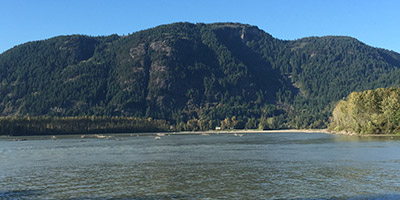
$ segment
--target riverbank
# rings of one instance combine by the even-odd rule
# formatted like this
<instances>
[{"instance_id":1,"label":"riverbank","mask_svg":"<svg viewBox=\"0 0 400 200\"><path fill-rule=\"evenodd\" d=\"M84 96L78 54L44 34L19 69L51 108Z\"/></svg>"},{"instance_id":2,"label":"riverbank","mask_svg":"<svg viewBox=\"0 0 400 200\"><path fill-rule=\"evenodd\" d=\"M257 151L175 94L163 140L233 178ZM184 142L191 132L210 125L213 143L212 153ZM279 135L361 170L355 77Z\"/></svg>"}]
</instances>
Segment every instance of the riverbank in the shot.
<instances>
[{"instance_id":1,"label":"riverbank","mask_svg":"<svg viewBox=\"0 0 400 200\"><path fill-rule=\"evenodd\" d=\"M219 130L199 131L189 131L173 132L170 134L219 134L219 133L223 134L227 134L232 133L230 134L241 133L239 134L246 133L331 133L326 129L293 129L273 130L268 130L248 129L242 130L238 129L240 130Z\"/></svg>"},{"instance_id":2,"label":"riverbank","mask_svg":"<svg viewBox=\"0 0 400 200\"><path fill-rule=\"evenodd\" d=\"M157 132L121 133L110 133L88 134L75 134L53 135L36 135L14 136L4 135L0 136L0 139L11 139L15 141L22 141L34 139L52 139L50 140L65 139L77 138L86 139L94 138L101 139L107 139L118 140L122 137L133 137L146 136L155 137L159 139L163 136L178 135L210 135L227 134L231 134L237 136L242 136L246 134L253 134L258 133L262 134L283 133L291 133L295 134L308 133L320 133L336 135L354 136L361 137L400 137L400 135L380 134L370 135L363 135L357 134L352 132L344 131L339 132L326 129L294 129L272 130L267 130L248 129L244 130L219 130L197 131L191 131L169 132Z\"/></svg>"},{"instance_id":3,"label":"riverbank","mask_svg":"<svg viewBox=\"0 0 400 200\"><path fill-rule=\"evenodd\" d=\"M293 129L273 130L261 130L253 129L255 130L249 129L251 130L236 130L210 131L202 131L198 133L205 133L233 133L231 134L238 133L321 133L337 135L355 136L364 137L400 137L400 134L359 134L354 132L346 131L335 131L327 129ZM192 134L197 132L180 132L183 134L192 133Z\"/></svg>"},{"instance_id":4,"label":"riverbank","mask_svg":"<svg viewBox=\"0 0 400 200\"><path fill-rule=\"evenodd\" d=\"M169 132L150 132L128 133L130 132L124 133L109 133L87 134L74 134L52 135L28 135L18 136L4 135L0 136L0 138L13 138L17 141L24 140L31 138L52 139L76 138L80 138L85 139L89 138L108 139L118 137L123 137L127 136L131 137L146 136L155 136L178 135L202 135L225 134L241 134L239 135L250 133L267 133L265 134L272 133L331 133L324 129L295 129L273 130L267 130L249 129L244 130L219 130L197 131L191 131Z\"/></svg>"},{"instance_id":5,"label":"riverbank","mask_svg":"<svg viewBox=\"0 0 400 200\"><path fill-rule=\"evenodd\" d=\"M337 131L325 129L325 131L324 133L340 135L352 136L367 137L400 137L400 134L359 134L354 132L348 131Z\"/></svg>"}]
</instances>

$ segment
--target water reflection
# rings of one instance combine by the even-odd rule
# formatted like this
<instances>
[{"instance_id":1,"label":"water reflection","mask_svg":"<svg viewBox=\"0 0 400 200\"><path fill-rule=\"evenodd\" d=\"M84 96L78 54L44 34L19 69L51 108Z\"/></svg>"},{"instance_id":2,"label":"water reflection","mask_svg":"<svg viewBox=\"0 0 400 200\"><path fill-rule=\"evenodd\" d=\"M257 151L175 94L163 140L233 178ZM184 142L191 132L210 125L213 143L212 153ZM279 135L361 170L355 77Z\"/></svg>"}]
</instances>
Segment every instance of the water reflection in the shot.
<instances>
[{"instance_id":1,"label":"water reflection","mask_svg":"<svg viewBox=\"0 0 400 200\"><path fill-rule=\"evenodd\" d=\"M159 141L150 136L131 137L119 136L120 141L90 138L81 143L81 138L67 138L56 140L41 139L16 142L7 139L0 142L0 199L155 199L339 199L398 199L400 190L400 154L400 141L381 138L364 138L313 133L282 133L262 134L256 133L237 137L227 134L205 136L197 135L185 135L163 136Z\"/></svg>"}]
</instances>

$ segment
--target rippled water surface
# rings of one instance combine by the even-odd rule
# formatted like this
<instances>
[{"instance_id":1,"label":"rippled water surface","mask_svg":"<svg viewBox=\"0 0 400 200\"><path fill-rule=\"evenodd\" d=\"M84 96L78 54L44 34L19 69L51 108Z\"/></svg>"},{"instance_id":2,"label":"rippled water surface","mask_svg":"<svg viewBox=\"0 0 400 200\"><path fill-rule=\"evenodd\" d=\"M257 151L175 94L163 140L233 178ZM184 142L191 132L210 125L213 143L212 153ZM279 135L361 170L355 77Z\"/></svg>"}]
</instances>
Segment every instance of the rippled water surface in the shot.
<instances>
[{"instance_id":1,"label":"rippled water surface","mask_svg":"<svg viewBox=\"0 0 400 200\"><path fill-rule=\"evenodd\" d=\"M363 138L315 133L253 133L238 137L231 134L222 134L206 136L200 135L178 135L164 136L155 141L154 136L144 135L136 137L117 135L109 139L82 139L78 137L66 137L51 141L49 137L31 137L24 141L12 141L12 138L0 137L0 199L217 199L400 199L400 140L388 137Z\"/></svg>"}]
</instances>

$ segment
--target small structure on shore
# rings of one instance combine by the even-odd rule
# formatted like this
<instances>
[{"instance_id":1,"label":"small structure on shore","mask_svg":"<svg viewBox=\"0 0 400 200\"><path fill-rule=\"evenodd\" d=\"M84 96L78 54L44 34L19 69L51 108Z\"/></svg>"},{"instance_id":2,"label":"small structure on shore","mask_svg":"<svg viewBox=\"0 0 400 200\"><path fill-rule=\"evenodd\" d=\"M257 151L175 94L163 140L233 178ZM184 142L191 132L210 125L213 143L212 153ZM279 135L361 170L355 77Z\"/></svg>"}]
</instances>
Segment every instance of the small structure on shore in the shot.
<instances>
[{"instance_id":1,"label":"small structure on shore","mask_svg":"<svg viewBox=\"0 0 400 200\"><path fill-rule=\"evenodd\" d=\"M21 138L23 139L19 138L14 138L13 141L26 141L28 139Z\"/></svg>"},{"instance_id":2,"label":"small structure on shore","mask_svg":"<svg viewBox=\"0 0 400 200\"><path fill-rule=\"evenodd\" d=\"M93 134L95 135L82 135L81 138L95 138L104 139L108 139L112 137L110 136L103 135L97 134Z\"/></svg>"}]
</instances>

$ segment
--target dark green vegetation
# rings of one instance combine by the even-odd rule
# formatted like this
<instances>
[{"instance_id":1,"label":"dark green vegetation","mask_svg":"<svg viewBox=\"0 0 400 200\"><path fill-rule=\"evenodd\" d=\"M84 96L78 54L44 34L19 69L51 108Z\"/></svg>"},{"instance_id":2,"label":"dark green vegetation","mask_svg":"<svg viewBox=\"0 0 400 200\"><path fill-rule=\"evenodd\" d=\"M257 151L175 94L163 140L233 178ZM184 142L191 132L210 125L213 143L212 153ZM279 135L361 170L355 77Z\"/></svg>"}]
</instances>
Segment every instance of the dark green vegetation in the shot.
<instances>
[{"instance_id":1,"label":"dark green vegetation","mask_svg":"<svg viewBox=\"0 0 400 200\"><path fill-rule=\"evenodd\" d=\"M91 116L93 117L16 117L0 118L0 134L11 135L46 135L69 134L83 134L106 133L130 133L137 132L170 131L171 126L164 120L154 120L150 118L145 119L130 117L97 117Z\"/></svg>"},{"instance_id":2,"label":"dark green vegetation","mask_svg":"<svg viewBox=\"0 0 400 200\"><path fill-rule=\"evenodd\" d=\"M290 41L284 41L275 38L254 26L229 23L207 24L175 23L137 32L127 36L90 37L81 35L61 36L42 41L31 42L14 47L0 55L0 115L5 116L46 116L55 117L78 116L135 117L145 119L149 118L166 120L176 130L202 130L213 129L217 126L224 128L257 128L268 129L291 128L319 128L326 127L333 108L337 101L356 91L400 85L400 54L391 51L370 47L355 39L347 37L313 37Z\"/></svg>"},{"instance_id":3,"label":"dark green vegetation","mask_svg":"<svg viewBox=\"0 0 400 200\"><path fill-rule=\"evenodd\" d=\"M386 89L380 88L375 90L369 90L362 92L354 92L349 95L346 100L341 100L334 109L333 114L332 121L330 125L330 128L336 131L347 131L362 134L400 134L400 88L390 88Z\"/></svg>"}]
</instances>

